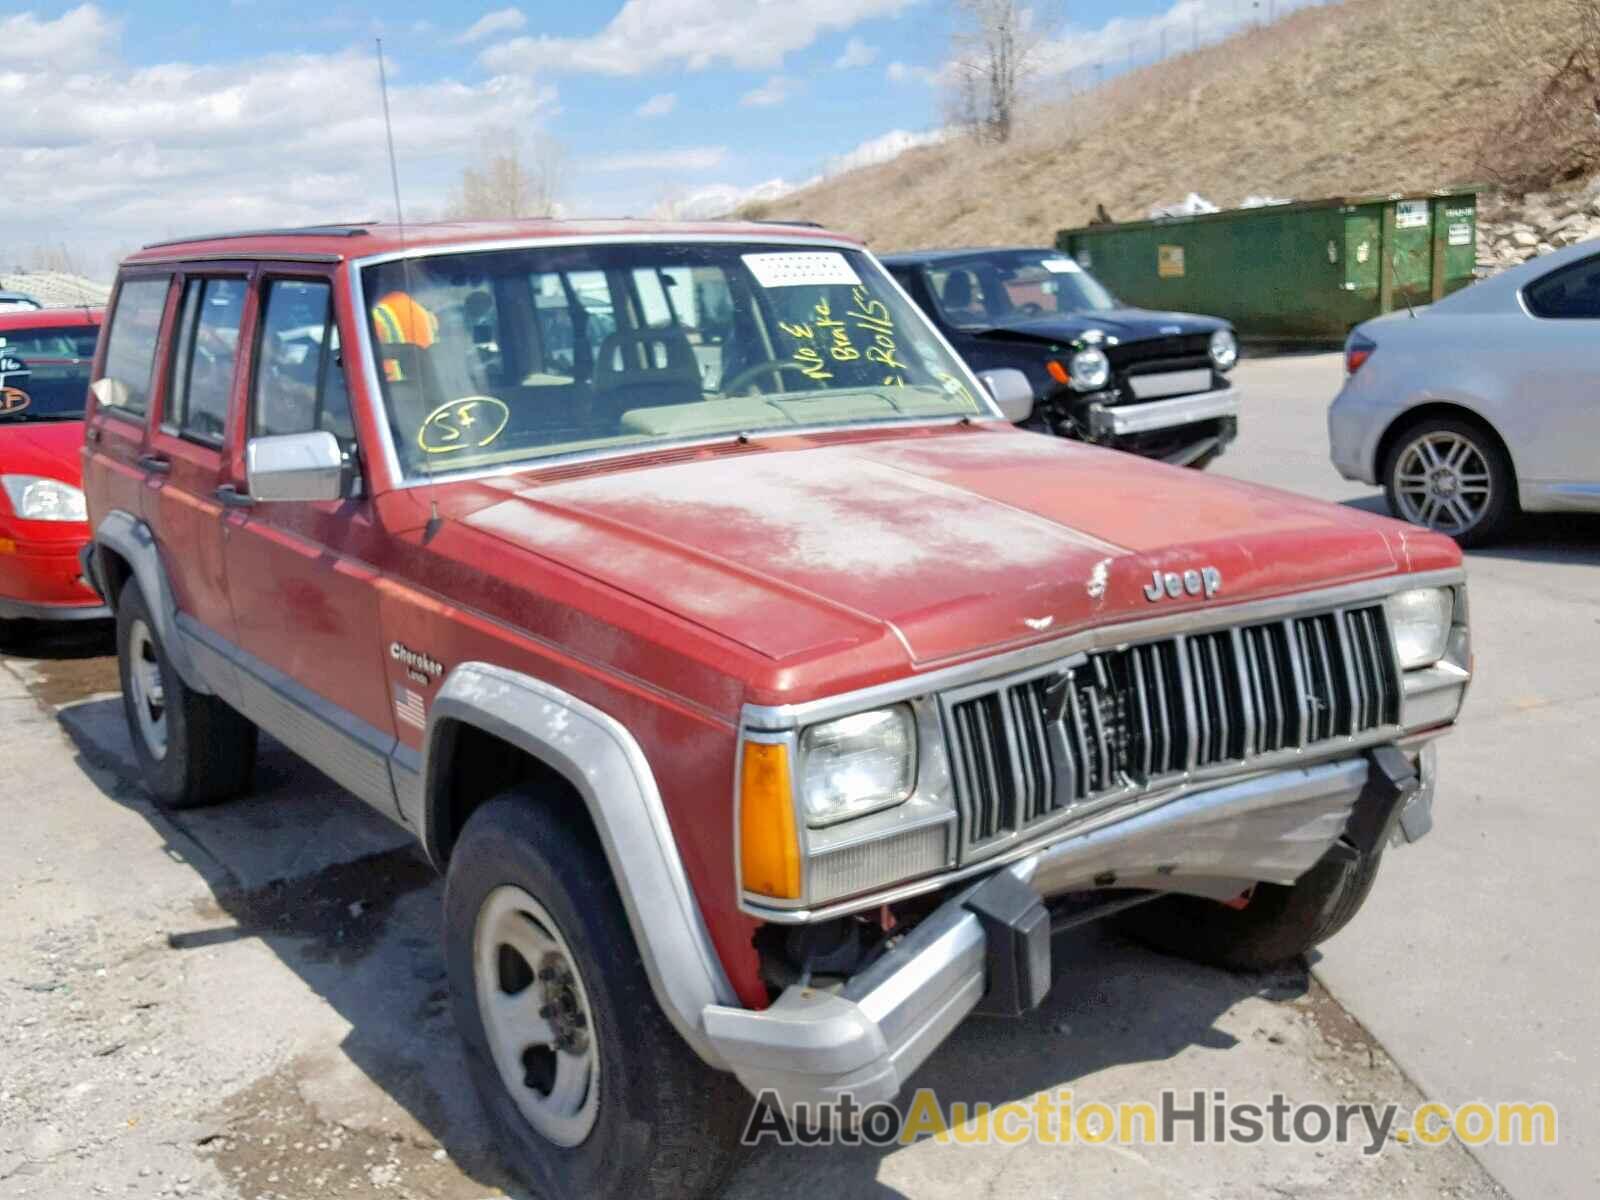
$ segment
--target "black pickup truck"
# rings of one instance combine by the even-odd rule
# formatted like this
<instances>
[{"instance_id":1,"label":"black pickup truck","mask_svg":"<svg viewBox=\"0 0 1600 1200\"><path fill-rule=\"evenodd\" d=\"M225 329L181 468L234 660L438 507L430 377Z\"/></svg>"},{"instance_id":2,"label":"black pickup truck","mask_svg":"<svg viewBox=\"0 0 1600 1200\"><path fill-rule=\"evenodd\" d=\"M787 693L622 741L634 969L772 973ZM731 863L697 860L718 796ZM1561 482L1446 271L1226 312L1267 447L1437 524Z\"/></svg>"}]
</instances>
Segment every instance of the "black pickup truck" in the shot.
<instances>
[{"instance_id":1,"label":"black pickup truck","mask_svg":"<svg viewBox=\"0 0 1600 1200\"><path fill-rule=\"evenodd\" d=\"M885 266L976 372L1007 368L1021 369L1035 388L1035 409L1024 427L1109 446L1180 465L1205 467L1237 436L1238 391L1226 379L1240 353L1234 332L1224 320L1191 314L1148 311L1124 307L1072 258L1055 251L1025 247L908 252L884 257Z\"/></svg>"}]
</instances>

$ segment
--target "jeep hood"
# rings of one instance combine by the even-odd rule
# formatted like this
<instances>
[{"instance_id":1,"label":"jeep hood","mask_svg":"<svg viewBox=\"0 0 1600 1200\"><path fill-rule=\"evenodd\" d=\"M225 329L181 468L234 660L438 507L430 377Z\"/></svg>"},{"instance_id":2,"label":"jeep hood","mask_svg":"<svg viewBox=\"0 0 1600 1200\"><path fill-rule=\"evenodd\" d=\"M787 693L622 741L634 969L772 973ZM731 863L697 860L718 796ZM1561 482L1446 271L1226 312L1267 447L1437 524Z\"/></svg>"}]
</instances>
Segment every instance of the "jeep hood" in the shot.
<instances>
[{"instance_id":1,"label":"jeep hood","mask_svg":"<svg viewBox=\"0 0 1600 1200\"><path fill-rule=\"evenodd\" d=\"M1460 561L1451 544L1419 530L1354 510L993 424L831 440L822 438L662 455L656 465L603 466L576 477L564 470L500 478L454 511L467 527L554 560L710 629L778 663L813 659L892 636L916 669L1060 635L1078 629ZM1153 573L1209 567L1222 573L1218 596L1150 601L1144 593Z\"/></svg>"},{"instance_id":2,"label":"jeep hood","mask_svg":"<svg viewBox=\"0 0 1600 1200\"><path fill-rule=\"evenodd\" d=\"M1208 334L1229 326L1224 320L1191 314L1130 309L1115 309L1098 312L1080 312L1033 317L1009 317L987 326L963 330L971 335L988 339L1041 341L1057 344L1070 344L1093 330L1124 343L1173 336Z\"/></svg>"}]
</instances>

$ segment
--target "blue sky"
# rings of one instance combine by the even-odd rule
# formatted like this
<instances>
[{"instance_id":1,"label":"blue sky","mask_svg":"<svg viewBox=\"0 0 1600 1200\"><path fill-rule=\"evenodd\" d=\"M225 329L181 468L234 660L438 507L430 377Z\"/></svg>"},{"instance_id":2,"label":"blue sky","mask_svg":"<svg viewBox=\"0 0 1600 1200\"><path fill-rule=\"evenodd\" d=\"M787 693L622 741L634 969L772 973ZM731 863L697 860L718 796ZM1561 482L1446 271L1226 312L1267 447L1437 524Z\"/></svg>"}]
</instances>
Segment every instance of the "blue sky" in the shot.
<instances>
[{"instance_id":1,"label":"blue sky","mask_svg":"<svg viewBox=\"0 0 1600 1200\"><path fill-rule=\"evenodd\" d=\"M490 142L511 137L561 148L559 200L567 213L609 215L715 207L758 185L789 186L937 128L943 105L937 74L951 56L951 0L532 0L448 6L411 0L366 4L238 0L69 3L24 0L0 18L0 151L11 165L0 201L0 255L19 257L29 245L70 246L100 275L103 260L144 240L212 228L391 214L371 39L385 38L406 207L421 216L442 209L461 170ZM1106 47L1166 28L1175 40L1246 16L1257 0L1075 0L1050 49L1051 71L1115 53Z\"/></svg>"}]
</instances>

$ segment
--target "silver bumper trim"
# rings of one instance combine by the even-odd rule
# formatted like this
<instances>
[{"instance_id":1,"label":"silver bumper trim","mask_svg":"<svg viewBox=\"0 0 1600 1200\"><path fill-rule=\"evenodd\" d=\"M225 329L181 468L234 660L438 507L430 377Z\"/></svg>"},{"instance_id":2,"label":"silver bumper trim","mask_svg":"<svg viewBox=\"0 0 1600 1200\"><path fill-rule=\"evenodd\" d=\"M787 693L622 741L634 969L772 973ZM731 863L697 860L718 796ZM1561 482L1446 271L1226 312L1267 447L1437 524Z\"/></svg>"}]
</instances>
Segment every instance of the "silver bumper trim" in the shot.
<instances>
[{"instance_id":1,"label":"silver bumper trim","mask_svg":"<svg viewBox=\"0 0 1600 1200\"><path fill-rule=\"evenodd\" d=\"M1090 431L1097 436L1121 436L1180 426L1220 417L1238 415L1241 395L1236 387L1222 389L1166 400L1092 409L1090 413Z\"/></svg>"},{"instance_id":2,"label":"silver bumper trim","mask_svg":"<svg viewBox=\"0 0 1600 1200\"><path fill-rule=\"evenodd\" d=\"M894 1098L908 1077L979 1003L986 988L986 937L977 916L963 907L967 891L939 907L891 956L837 992L792 985L764 1012L712 1005L703 1011L704 1031L717 1053L754 1096L773 1092L781 1106L829 1104L847 1091L862 1105ZM1180 797L1158 808L1087 833L1065 833L1055 842L1005 868L1044 897L1089 889L1113 877L1112 885L1229 898L1258 880L1290 885L1325 855L1343 833L1371 770L1365 754L1300 769L1282 770ZM1429 745L1416 758L1423 785L1402 815L1400 828L1407 841L1423 835L1434 786L1434 758Z\"/></svg>"}]
</instances>

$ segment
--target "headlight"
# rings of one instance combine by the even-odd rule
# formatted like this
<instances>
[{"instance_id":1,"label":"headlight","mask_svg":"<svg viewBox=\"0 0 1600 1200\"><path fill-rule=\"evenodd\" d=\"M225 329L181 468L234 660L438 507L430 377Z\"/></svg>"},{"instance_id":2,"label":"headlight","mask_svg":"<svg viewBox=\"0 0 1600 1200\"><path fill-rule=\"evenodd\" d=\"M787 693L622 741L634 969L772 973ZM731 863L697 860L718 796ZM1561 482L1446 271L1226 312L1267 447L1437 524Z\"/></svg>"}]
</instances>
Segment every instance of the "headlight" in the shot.
<instances>
[{"instance_id":1,"label":"headlight","mask_svg":"<svg viewBox=\"0 0 1600 1200\"><path fill-rule=\"evenodd\" d=\"M1389 596L1385 603L1392 633L1402 668L1410 669L1428 666L1438 662L1444 655L1454 615L1454 597L1450 588L1419 588Z\"/></svg>"},{"instance_id":2,"label":"headlight","mask_svg":"<svg viewBox=\"0 0 1600 1200\"><path fill-rule=\"evenodd\" d=\"M58 480L30 475L4 475L0 479L15 514L20 518L33 520L82 522L87 520L85 497L79 488Z\"/></svg>"},{"instance_id":3,"label":"headlight","mask_svg":"<svg viewBox=\"0 0 1600 1200\"><path fill-rule=\"evenodd\" d=\"M1071 359L1068 373L1071 385L1076 391L1089 392L1100 390L1109 383L1111 372L1110 362L1102 349L1092 346L1076 352Z\"/></svg>"},{"instance_id":4,"label":"headlight","mask_svg":"<svg viewBox=\"0 0 1600 1200\"><path fill-rule=\"evenodd\" d=\"M916 736L913 715L907 706L899 706L860 714L811 727L801 736L799 779L802 805L809 827L819 828L902 803L910 796L916 781Z\"/></svg>"},{"instance_id":5,"label":"headlight","mask_svg":"<svg viewBox=\"0 0 1600 1200\"><path fill-rule=\"evenodd\" d=\"M1228 372L1236 365L1239 355L1238 342L1233 332L1225 329L1215 331L1210 339L1209 354L1214 365L1219 371Z\"/></svg>"}]
</instances>

